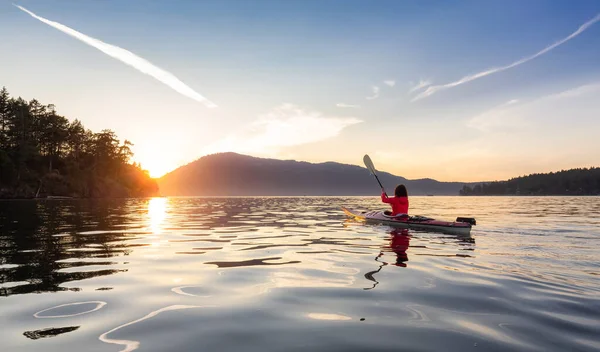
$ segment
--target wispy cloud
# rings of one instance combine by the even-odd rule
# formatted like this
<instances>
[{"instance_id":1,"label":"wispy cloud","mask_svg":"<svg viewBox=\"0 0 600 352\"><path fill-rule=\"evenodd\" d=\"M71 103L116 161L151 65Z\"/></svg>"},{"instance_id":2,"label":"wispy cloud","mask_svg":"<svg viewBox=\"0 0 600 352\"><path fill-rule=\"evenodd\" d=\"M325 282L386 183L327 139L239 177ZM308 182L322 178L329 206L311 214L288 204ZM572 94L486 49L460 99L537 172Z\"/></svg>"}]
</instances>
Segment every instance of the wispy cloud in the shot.
<instances>
[{"instance_id":1,"label":"wispy cloud","mask_svg":"<svg viewBox=\"0 0 600 352\"><path fill-rule=\"evenodd\" d=\"M597 14L595 17L581 25L577 30L566 37L550 45L538 52L532 55L523 58L508 65L489 69L478 73L466 76L456 81L447 84L431 86L424 91L413 98L412 101L414 101L430 96L439 91L458 86L486 76L507 70L523 64L540 56L565 43L583 32L592 25L600 20L600 14Z\"/></svg>"},{"instance_id":2,"label":"wispy cloud","mask_svg":"<svg viewBox=\"0 0 600 352\"><path fill-rule=\"evenodd\" d=\"M418 83L417 84L413 84L413 82L411 82L411 86L412 86L409 91L409 93L411 93L417 91L430 85L431 85L432 82L430 80L426 80L420 79Z\"/></svg>"},{"instance_id":3,"label":"wispy cloud","mask_svg":"<svg viewBox=\"0 0 600 352\"><path fill-rule=\"evenodd\" d=\"M518 100L511 100L496 106L466 121L466 126L483 132L488 132L500 129L511 128L522 128L527 122L519 113L515 113L519 107L514 107Z\"/></svg>"},{"instance_id":4,"label":"wispy cloud","mask_svg":"<svg viewBox=\"0 0 600 352\"><path fill-rule=\"evenodd\" d=\"M371 100L377 99L379 96L380 88L377 86L373 86L372 89L372 93L373 95L369 97L366 97L366 99Z\"/></svg>"},{"instance_id":5,"label":"wispy cloud","mask_svg":"<svg viewBox=\"0 0 600 352\"><path fill-rule=\"evenodd\" d=\"M360 108L360 105L356 105L341 103L337 103L336 106L342 108Z\"/></svg>"},{"instance_id":6,"label":"wispy cloud","mask_svg":"<svg viewBox=\"0 0 600 352\"><path fill-rule=\"evenodd\" d=\"M140 57L125 49L109 44L88 36L57 22L52 21L39 16L19 5L14 5L34 18L71 36L91 46L116 59L156 79L181 94L187 97L202 103L211 109L218 106L185 84L172 74L154 65L148 61Z\"/></svg>"},{"instance_id":7,"label":"wispy cloud","mask_svg":"<svg viewBox=\"0 0 600 352\"><path fill-rule=\"evenodd\" d=\"M546 99L551 99L570 98L600 93L600 82L594 83L585 85L548 96Z\"/></svg>"},{"instance_id":8,"label":"wispy cloud","mask_svg":"<svg viewBox=\"0 0 600 352\"><path fill-rule=\"evenodd\" d=\"M285 104L274 109L269 113L260 117L255 121L238 131L213 144L208 146L203 150L203 154L229 151L267 155L275 155L282 148L311 143L331 138L336 136L345 128L363 121L352 117L327 117L318 112L306 111L292 104Z\"/></svg>"},{"instance_id":9,"label":"wispy cloud","mask_svg":"<svg viewBox=\"0 0 600 352\"><path fill-rule=\"evenodd\" d=\"M541 97L527 102L522 103L518 100L514 99L490 109L466 121L466 126L485 132L490 132L510 129L516 131L535 125L539 129L553 124L555 119L572 119L574 124L585 124L585 119L595 120L595 114L599 105L594 98L600 93L600 83L594 83Z\"/></svg>"},{"instance_id":10,"label":"wispy cloud","mask_svg":"<svg viewBox=\"0 0 600 352\"><path fill-rule=\"evenodd\" d=\"M383 83L391 87L394 87L396 85L396 81L394 80L385 80Z\"/></svg>"}]
</instances>

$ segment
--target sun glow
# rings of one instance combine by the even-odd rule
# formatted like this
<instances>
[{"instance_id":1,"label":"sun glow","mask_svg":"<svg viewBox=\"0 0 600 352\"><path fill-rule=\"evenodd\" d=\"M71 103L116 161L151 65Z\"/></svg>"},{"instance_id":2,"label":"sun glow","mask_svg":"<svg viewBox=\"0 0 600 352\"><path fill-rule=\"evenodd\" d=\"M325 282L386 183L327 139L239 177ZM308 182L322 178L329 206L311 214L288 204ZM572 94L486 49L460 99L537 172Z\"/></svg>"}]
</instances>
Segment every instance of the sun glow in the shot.
<instances>
[{"instance_id":1,"label":"sun glow","mask_svg":"<svg viewBox=\"0 0 600 352\"><path fill-rule=\"evenodd\" d=\"M166 174L169 170L166 166L162 165L157 162L158 163L154 164L151 163L147 165L142 165L142 169L148 170L149 174L150 177L155 178L159 178Z\"/></svg>"},{"instance_id":2,"label":"sun glow","mask_svg":"<svg viewBox=\"0 0 600 352\"><path fill-rule=\"evenodd\" d=\"M155 178L159 178L175 168L171 159L163 152L151 152L141 151L139 157L135 158L140 164L141 168L148 171L150 177Z\"/></svg>"}]
</instances>

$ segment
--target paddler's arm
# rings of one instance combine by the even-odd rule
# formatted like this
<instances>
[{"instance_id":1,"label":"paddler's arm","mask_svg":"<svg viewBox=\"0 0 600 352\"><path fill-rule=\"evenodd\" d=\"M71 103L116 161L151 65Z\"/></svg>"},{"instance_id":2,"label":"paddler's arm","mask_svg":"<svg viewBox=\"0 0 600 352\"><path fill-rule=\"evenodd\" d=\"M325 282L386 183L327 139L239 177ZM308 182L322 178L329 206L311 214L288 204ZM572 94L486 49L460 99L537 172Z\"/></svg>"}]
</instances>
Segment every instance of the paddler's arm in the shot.
<instances>
[{"instance_id":1,"label":"paddler's arm","mask_svg":"<svg viewBox=\"0 0 600 352\"><path fill-rule=\"evenodd\" d=\"M392 202L389 197L388 199L386 192L382 191L381 198L382 202L386 203L390 203Z\"/></svg>"}]
</instances>

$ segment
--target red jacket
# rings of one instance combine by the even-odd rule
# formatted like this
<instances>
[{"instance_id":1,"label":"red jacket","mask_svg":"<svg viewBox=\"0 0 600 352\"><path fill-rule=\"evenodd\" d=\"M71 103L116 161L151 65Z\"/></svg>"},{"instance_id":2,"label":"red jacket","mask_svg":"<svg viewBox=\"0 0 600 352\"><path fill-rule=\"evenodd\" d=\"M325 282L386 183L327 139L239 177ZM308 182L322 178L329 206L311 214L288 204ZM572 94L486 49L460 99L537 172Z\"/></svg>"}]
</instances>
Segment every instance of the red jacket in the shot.
<instances>
[{"instance_id":1,"label":"red jacket","mask_svg":"<svg viewBox=\"0 0 600 352\"><path fill-rule=\"evenodd\" d=\"M383 191L381 195L382 202L386 203L391 204L392 208L392 215L404 214L408 214L409 202L407 197L387 197L387 196Z\"/></svg>"}]
</instances>

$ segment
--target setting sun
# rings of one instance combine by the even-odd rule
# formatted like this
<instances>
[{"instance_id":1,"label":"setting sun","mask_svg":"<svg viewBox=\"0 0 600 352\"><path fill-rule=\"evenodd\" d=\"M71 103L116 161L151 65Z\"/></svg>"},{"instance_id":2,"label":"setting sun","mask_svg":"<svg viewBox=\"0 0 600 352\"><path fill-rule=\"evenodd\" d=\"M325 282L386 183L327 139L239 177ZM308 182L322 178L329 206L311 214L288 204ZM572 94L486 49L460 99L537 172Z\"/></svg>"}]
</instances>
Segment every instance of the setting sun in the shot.
<instances>
[{"instance_id":1,"label":"setting sun","mask_svg":"<svg viewBox=\"0 0 600 352\"><path fill-rule=\"evenodd\" d=\"M139 157L135 158L137 162L141 164L142 169L147 170L151 178L157 178L161 177L170 171L176 168L176 165L173 164L172 157L171 158L166 154L172 150L164 150L160 151L152 150L147 150L146 149L138 151Z\"/></svg>"},{"instance_id":2,"label":"setting sun","mask_svg":"<svg viewBox=\"0 0 600 352\"><path fill-rule=\"evenodd\" d=\"M146 163L148 164L142 164L142 168L146 170L148 170L150 177L154 178L158 178L164 175L169 171L168 168L163 165L159 163L154 164L150 163Z\"/></svg>"}]
</instances>

